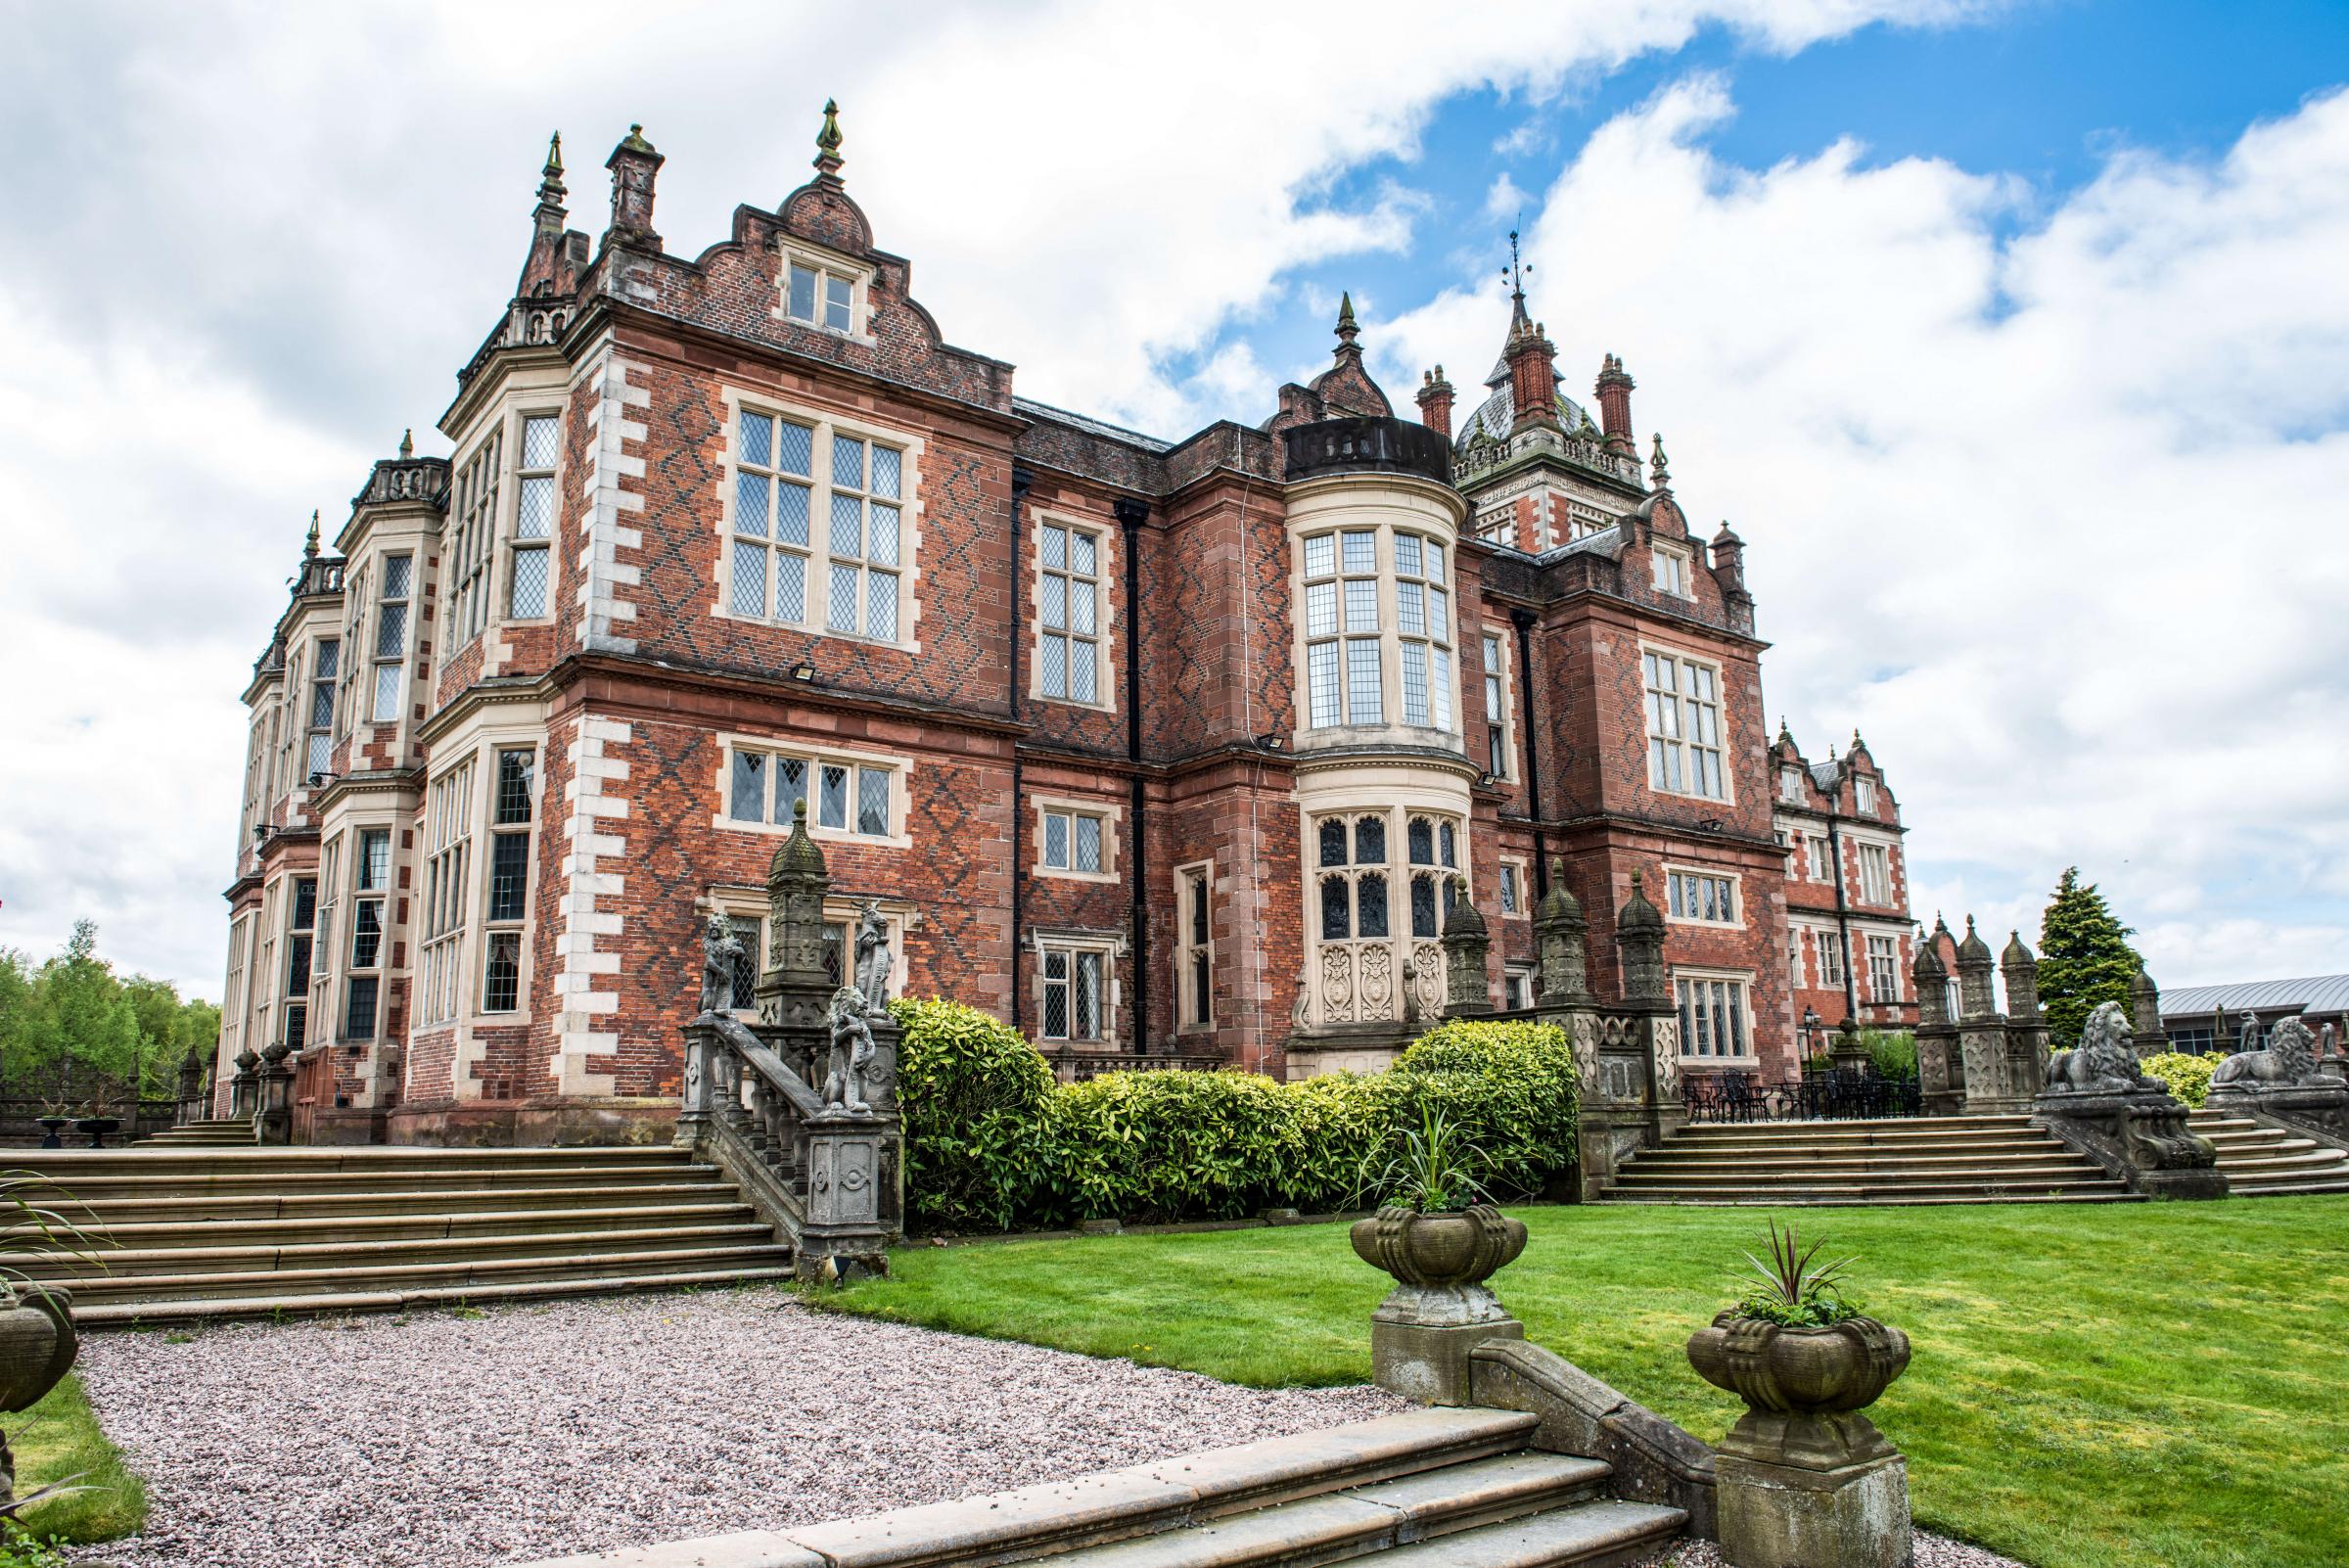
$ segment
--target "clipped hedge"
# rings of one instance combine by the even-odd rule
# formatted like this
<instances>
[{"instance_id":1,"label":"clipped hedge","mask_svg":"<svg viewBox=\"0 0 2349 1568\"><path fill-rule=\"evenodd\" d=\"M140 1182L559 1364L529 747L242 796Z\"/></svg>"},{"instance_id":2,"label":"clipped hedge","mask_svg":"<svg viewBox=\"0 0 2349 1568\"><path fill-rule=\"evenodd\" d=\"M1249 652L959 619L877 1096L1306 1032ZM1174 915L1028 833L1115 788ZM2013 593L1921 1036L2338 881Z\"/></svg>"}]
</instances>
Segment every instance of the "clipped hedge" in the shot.
<instances>
[{"instance_id":1,"label":"clipped hedge","mask_svg":"<svg viewBox=\"0 0 2349 1568\"><path fill-rule=\"evenodd\" d=\"M2178 1099L2193 1109L2204 1108L2212 1077L2223 1058L2215 1055L2195 1055L2173 1052L2165 1052L2143 1058L2141 1063L2143 1072L2161 1081Z\"/></svg>"},{"instance_id":2,"label":"clipped hedge","mask_svg":"<svg viewBox=\"0 0 2349 1568\"><path fill-rule=\"evenodd\" d=\"M891 1003L904 1031L898 1088L906 1126L906 1189L910 1221L916 1229L959 1231L1047 1227L1106 1217L1148 1222L1242 1217L1277 1206L1324 1212L1356 1205L1365 1171L1382 1170L1426 1109L1438 1109L1493 1161L1496 1195L1526 1196L1576 1165L1576 1074L1563 1031L1522 1021L1447 1023L1412 1044L1388 1073L1335 1074L1291 1084L1240 1072L1123 1071L1063 1086L1021 1035L978 1009L935 998Z\"/></svg>"}]
</instances>

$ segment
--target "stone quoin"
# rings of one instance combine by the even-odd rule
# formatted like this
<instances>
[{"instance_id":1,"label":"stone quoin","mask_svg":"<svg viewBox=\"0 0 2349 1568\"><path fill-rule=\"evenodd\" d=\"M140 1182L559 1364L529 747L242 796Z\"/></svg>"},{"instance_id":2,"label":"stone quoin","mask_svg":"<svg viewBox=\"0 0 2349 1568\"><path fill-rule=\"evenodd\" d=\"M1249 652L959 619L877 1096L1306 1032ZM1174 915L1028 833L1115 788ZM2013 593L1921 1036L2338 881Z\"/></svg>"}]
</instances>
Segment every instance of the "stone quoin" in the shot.
<instances>
[{"instance_id":1,"label":"stone quoin","mask_svg":"<svg viewBox=\"0 0 2349 1568\"><path fill-rule=\"evenodd\" d=\"M1329 368L1260 413L1167 441L1014 395L1012 365L950 345L847 190L840 120L828 105L812 178L696 255L667 252L655 218L662 155L637 126L610 154L611 218L598 239L571 227L560 138L547 151L520 279L438 422L453 459L399 452L375 464L331 540L311 530L290 596L245 694L252 721L234 866L219 1085L243 1052L293 1047L292 1135L303 1141L496 1142L667 1139L682 1080L677 1022L696 1013L711 919L738 938L732 1010L755 1017L770 861L801 807L828 864L826 978L852 984L868 906L895 994L947 993L1017 1024L1069 1075L1138 1057L1291 1075L1382 1064L1450 1006L1529 1007L1540 992L1533 916L1557 872L1586 915L1589 989L1623 994L1615 921L1638 873L1659 911L1684 1071L1795 1072L1805 1020L1913 1023L1912 947L1899 808L1865 744L1815 764L1768 727L1742 538L1695 526L1653 433L1644 465L1623 360L1602 358L1590 407L1570 398L1517 269L1486 395L1458 416L1442 366L1426 371L1407 420L1369 373L1350 299ZM1461 889L1488 923L1482 997L1455 997L1441 935Z\"/></svg>"}]
</instances>

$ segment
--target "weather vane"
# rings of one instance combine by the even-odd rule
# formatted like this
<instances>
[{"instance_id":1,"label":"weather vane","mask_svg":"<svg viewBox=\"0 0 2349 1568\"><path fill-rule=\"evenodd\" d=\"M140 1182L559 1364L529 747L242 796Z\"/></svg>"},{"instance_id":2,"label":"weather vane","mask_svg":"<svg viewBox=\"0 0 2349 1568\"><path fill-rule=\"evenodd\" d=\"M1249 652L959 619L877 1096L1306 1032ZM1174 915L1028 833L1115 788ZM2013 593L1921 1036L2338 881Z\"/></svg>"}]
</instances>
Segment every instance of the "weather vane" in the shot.
<instances>
[{"instance_id":1,"label":"weather vane","mask_svg":"<svg viewBox=\"0 0 2349 1568\"><path fill-rule=\"evenodd\" d=\"M1533 264L1522 262L1519 250L1519 231L1514 226L1508 235L1511 252L1510 264L1502 269L1501 276L1509 285L1512 298L1522 300L1525 292L1525 278L1533 269Z\"/></svg>"}]
</instances>

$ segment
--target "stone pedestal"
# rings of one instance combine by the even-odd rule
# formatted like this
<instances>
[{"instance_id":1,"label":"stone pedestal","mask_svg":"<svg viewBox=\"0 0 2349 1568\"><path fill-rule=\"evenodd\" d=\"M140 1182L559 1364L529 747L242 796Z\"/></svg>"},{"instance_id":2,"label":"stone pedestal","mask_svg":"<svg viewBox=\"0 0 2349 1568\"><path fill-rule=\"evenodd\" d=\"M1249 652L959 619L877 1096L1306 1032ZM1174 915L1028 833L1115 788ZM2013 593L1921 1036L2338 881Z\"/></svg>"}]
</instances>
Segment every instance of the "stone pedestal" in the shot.
<instances>
[{"instance_id":1,"label":"stone pedestal","mask_svg":"<svg viewBox=\"0 0 2349 1568\"><path fill-rule=\"evenodd\" d=\"M2049 1089L2032 1103L2032 1118L2069 1145L2082 1151L2136 1191L2155 1198L2205 1199L2227 1196L2228 1178L2216 1168L2216 1145L2190 1131L2188 1108L2153 1080L2142 1078L2136 1088Z\"/></svg>"},{"instance_id":2,"label":"stone pedestal","mask_svg":"<svg viewBox=\"0 0 2349 1568\"><path fill-rule=\"evenodd\" d=\"M1720 1546L1731 1568L1910 1568L1914 1559L1905 1458L1895 1452L1828 1469L1781 1462L1731 1448L1735 1434L1715 1452L1716 1501Z\"/></svg>"},{"instance_id":3,"label":"stone pedestal","mask_svg":"<svg viewBox=\"0 0 2349 1568\"><path fill-rule=\"evenodd\" d=\"M2264 1086L2240 1084L2213 1085L2206 1101L2208 1109L2274 1121L2335 1142L2349 1138L2349 1083L2324 1076L2316 1082L2293 1085Z\"/></svg>"},{"instance_id":4,"label":"stone pedestal","mask_svg":"<svg viewBox=\"0 0 2349 1568\"><path fill-rule=\"evenodd\" d=\"M887 1247L899 1227L895 1211L901 1174L896 1169L896 1121L876 1113L835 1109L806 1120L806 1219L796 1250L795 1272L803 1279L836 1282L887 1274Z\"/></svg>"},{"instance_id":5,"label":"stone pedestal","mask_svg":"<svg viewBox=\"0 0 2349 1568\"><path fill-rule=\"evenodd\" d=\"M1470 1291L1416 1290L1405 1302L1406 1286L1392 1293L1373 1314L1371 1336L1374 1382L1380 1387L1409 1399L1440 1406L1473 1406L1470 1352L1491 1340L1523 1340L1524 1326L1506 1312L1489 1290L1473 1286ZM1472 1294L1484 1298L1481 1304L1464 1299Z\"/></svg>"}]
</instances>

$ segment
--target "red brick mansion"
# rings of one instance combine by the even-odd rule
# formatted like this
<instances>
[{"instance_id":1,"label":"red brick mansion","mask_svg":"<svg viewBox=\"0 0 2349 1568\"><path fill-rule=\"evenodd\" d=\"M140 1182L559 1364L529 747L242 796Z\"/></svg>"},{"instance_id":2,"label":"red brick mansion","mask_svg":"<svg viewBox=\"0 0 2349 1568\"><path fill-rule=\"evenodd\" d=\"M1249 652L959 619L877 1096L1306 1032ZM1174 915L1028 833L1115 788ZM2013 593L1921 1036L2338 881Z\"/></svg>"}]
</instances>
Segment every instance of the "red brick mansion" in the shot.
<instances>
[{"instance_id":1,"label":"red brick mansion","mask_svg":"<svg viewBox=\"0 0 2349 1568\"><path fill-rule=\"evenodd\" d=\"M1911 940L1899 809L1865 746L1815 765L1769 730L1740 538L1693 533L1657 443L1641 463L1623 363L1605 359L1590 409L1560 392L1554 348L1518 289L1482 399L1460 416L1441 366L1423 376L1407 420L1366 371L1349 305L1330 367L1272 410L1164 441L1014 395L1012 365L950 345L843 185L838 123L827 114L812 180L696 256L668 252L653 223L660 154L635 130L610 154L611 217L599 240L568 228L559 148L548 160L521 279L438 424L457 455L378 461L330 542L313 530L292 595L245 694L253 718L233 884L221 1066L277 1041L298 1048L297 1129L317 1139L513 1141L628 1135L672 1113L708 914L724 914L760 953L768 864L801 809L828 863L840 928L870 899L890 925L898 990L965 998L1015 1024L1075 1072L1132 1055L1296 1075L1383 1061L1447 1001L1439 930L1459 879L1492 927L1491 1002L1522 1007L1536 992L1530 915L1558 873L1589 918L1591 989L1617 994L1614 922L1635 880L1661 912L1686 1067L1792 1072L1804 1016L1910 1021Z\"/></svg>"}]
</instances>

